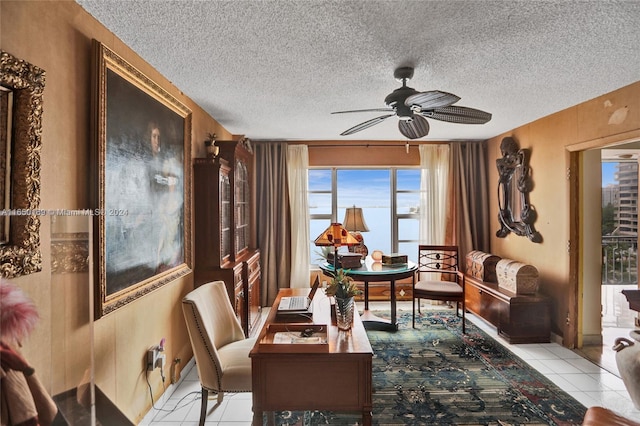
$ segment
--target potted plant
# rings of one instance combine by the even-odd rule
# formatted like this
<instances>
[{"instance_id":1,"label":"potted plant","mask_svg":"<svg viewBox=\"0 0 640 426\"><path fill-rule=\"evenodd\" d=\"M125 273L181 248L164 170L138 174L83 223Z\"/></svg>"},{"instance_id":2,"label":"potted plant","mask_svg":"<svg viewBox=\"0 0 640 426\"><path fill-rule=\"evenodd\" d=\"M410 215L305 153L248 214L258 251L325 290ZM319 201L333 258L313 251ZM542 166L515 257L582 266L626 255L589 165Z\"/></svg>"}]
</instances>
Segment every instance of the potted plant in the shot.
<instances>
[{"instance_id":1,"label":"potted plant","mask_svg":"<svg viewBox=\"0 0 640 426\"><path fill-rule=\"evenodd\" d=\"M336 320L338 328L342 330L349 330L352 326L355 307L354 296L361 294L361 292L351 277L347 275L344 269L337 269L335 274L328 285L325 291L326 295L335 297Z\"/></svg>"},{"instance_id":2,"label":"potted plant","mask_svg":"<svg viewBox=\"0 0 640 426\"><path fill-rule=\"evenodd\" d=\"M219 151L219 147L215 145L216 134L214 133L210 133L209 132L208 137L204 142L205 147L208 155L212 157L216 157Z\"/></svg>"}]
</instances>

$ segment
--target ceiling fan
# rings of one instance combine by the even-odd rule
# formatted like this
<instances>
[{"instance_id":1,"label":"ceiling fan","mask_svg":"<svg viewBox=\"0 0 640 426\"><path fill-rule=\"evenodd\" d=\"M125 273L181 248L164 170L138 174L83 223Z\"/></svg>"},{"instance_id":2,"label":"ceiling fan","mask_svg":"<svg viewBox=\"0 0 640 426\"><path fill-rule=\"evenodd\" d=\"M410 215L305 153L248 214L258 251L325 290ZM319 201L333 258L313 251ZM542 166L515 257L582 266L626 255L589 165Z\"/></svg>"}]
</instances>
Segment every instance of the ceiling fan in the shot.
<instances>
[{"instance_id":1,"label":"ceiling fan","mask_svg":"<svg viewBox=\"0 0 640 426\"><path fill-rule=\"evenodd\" d=\"M332 112L331 114L336 114L360 112L370 112L377 111L390 113L363 122L342 132L340 136L346 136L361 131L379 123L397 114L399 120L398 125L400 133L409 139L417 139L427 135L429 131L429 124L426 118L455 123L466 124L483 124L491 120L492 114L479 110L461 106L452 106L461 98L453 94L436 90L432 91L419 92L405 84L413 77L414 71L413 67L401 67L394 70L394 76L398 81L402 80L402 87L396 89L385 98L386 108L380 108Z\"/></svg>"}]
</instances>

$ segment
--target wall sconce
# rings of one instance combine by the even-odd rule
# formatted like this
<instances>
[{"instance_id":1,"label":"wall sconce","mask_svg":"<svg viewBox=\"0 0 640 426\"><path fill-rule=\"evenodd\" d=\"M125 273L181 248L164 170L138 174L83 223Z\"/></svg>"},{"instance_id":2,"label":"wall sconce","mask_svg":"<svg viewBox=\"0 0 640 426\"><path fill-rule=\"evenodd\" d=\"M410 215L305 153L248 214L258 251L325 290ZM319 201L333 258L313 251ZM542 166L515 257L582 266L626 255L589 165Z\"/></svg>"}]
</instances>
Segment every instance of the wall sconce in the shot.
<instances>
[{"instance_id":1,"label":"wall sconce","mask_svg":"<svg viewBox=\"0 0 640 426\"><path fill-rule=\"evenodd\" d=\"M214 158L218 156L219 150L219 145L218 147L215 143L216 136L217 137L215 133L209 133L208 135L208 139L205 140L204 143L208 158L209 157Z\"/></svg>"}]
</instances>

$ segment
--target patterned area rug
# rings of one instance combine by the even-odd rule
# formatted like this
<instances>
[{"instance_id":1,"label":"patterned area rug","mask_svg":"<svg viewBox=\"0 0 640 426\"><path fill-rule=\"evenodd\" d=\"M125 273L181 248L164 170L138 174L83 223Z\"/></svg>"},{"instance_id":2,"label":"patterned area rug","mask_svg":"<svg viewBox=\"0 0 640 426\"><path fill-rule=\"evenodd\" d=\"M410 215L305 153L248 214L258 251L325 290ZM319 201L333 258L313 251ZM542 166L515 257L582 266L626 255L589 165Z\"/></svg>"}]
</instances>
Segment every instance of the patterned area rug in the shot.
<instances>
[{"instance_id":1,"label":"patterned area rug","mask_svg":"<svg viewBox=\"0 0 640 426\"><path fill-rule=\"evenodd\" d=\"M414 330L411 326L411 312L399 314L399 330L394 333L379 331L367 331L374 352L373 365L373 424L380 425L580 425L585 413L586 408L470 322L467 323L467 334L463 336L460 329L460 319L451 311L422 312ZM276 423L282 425L353 425L362 423L359 414L317 412L281 412L276 414Z\"/></svg>"}]
</instances>

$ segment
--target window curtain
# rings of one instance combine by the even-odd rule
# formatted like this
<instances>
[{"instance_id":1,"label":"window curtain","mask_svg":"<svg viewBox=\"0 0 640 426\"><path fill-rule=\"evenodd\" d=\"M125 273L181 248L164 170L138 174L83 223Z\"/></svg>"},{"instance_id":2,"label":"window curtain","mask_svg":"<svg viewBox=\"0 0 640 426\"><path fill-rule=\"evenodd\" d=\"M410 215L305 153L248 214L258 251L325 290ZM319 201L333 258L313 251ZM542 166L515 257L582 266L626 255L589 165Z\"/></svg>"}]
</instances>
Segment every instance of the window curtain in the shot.
<instances>
[{"instance_id":1,"label":"window curtain","mask_svg":"<svg viewBox=\"0 0 640 426\"><path fill-rule=\"evenodd\" d=\"M287 144L282 142L261 142L255 144L256 176L256 224L258 239L258 245L261 250L261 305L266 306L271 306L278 292L279 288L288 286L290 279L290 255L291 251L290 232L291 225L290 220L286 159Z\"/></svg>"},{"instance_id":2,"label":"window curtain","mask_svg":"<svg viewBox=\"0 0 640 426\"><path fill-rule=\"evenodd\" d=\"M492 192L488 190L487 151L486 142L461 142L451 144L450 167L451 167L450 192L451 207L448 211L446 239L445 243L458 245L460 256L465 256L470 250L479 250L490 253L490 234L489 201Z\"/></svg>"},{"instance_id":3,"label":"window curtain","mask_svg":"<svg viewBox=\"0 0 640 426\"><path fill-rule=\"evenodd\" d=\"M290 145L287 151L288 187L291 216L291 270L290 287L308 287L310 278L310 266L309 243L310 239L309 222L310 221L308 203L308 147L304 145Z\"/></svg>"},{"instance_id":4,"label":"window curtain","mask_svg":"<svg viewBox=\"0 0 640 426\"><path fill-rule=\"evenodd\" d=\"M447 211L449 207L447 202L449 173L449 145L425 145L419 145L421 175L420 186L420 211L419 244L444 244Z\"/></svg>"}]
</instances>

